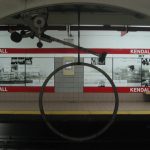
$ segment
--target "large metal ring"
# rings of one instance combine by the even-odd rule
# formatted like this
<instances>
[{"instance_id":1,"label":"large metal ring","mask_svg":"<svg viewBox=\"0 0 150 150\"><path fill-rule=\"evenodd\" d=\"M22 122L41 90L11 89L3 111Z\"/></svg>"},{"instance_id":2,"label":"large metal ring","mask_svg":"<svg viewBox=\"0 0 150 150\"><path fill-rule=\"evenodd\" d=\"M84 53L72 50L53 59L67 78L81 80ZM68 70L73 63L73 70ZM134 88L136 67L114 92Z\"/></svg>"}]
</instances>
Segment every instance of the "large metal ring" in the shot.
<instances>
[{"instance_id":1,"label":"large metal ring","mask_svg":"<svg viewBox=\"0 0 150 150\"><path fill-rule=\"evenodd\" d=\"M42 86L40 90L39 99L39 107L42 118L45 123L51 131L52 131L59 136L65 139L74 141L79 142L81 142L89 140L96 138L104 133L113 123L114 122L117 115L119 104L119 98L118 94L117 89L113 81L106 72L105 72L101 69L94 65L82 62L78 63L74 62L76 63L71 63L63 65L56 69L47 77ZM115 100L115 104L111 119L109 121L101 130L94 134L88 136L82 137L78 137L80 138L70 136L60 132L50 123L45 113L43 105L43 96L44 90L47 84L52 77L58 72L63 69L67 67L73 66L77 66L80 65L90 67L95 69L101 73L107 78L111 85L113 89Z\"/></svg>"}]
</instances>

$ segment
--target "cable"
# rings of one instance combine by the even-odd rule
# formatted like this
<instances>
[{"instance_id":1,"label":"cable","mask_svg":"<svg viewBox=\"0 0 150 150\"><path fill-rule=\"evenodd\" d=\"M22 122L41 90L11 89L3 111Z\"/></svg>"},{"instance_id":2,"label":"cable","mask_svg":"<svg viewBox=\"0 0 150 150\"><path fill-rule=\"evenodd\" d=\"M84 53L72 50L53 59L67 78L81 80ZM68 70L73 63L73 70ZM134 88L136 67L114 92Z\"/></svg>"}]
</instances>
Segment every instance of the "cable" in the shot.
<instances>
[{"instance_id":1,"label":"cable","mask_svg":"<svg viewBox=\"0 0 150 150\"><path fill-rule=\"evenodd\" d=\"M80 9L78 7L78 63L80 63Z\"/></svg>"}]
</instances>

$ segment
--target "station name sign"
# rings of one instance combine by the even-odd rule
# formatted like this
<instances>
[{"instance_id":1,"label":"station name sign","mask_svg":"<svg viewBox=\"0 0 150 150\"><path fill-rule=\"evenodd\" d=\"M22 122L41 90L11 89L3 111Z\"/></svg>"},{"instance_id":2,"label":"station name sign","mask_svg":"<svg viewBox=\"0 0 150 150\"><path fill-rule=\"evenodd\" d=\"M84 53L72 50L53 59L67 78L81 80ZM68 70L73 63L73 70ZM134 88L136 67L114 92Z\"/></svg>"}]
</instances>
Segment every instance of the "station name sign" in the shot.
<instances>
[{"instance_id":1,"label":"station name sign","mask_svg":"<svg viewBox=\"0 0 150 150\"><path fill-rule=\"evenodd\" d=\"M18 86L0 86L0 92L39 92L41 88L42 87L32 87ZM55 88L53 87L46 87L45 90L45 92L54 93L55 92Z\"/></svg>"},{"instance_id":2,"label":"station name sign","mask_svg":"<svg viewBox=\"0 0 150 150\"><path fill-rule=\"evenodd\" d=\"M117 87L118 94L119 93L143 93L150 92L150 87ZM112 93L113 92L113 88L111 87L84 87L83 91L86 93L94 92L95 93Z\"/></svg>"},{"instance_id":3,"label":"station name sign","mask_svg":"<svg viewBox=\"0 0 150 150\"><path fill-rule=\"evenodd\" d=\"M118 87L117 89L119 93L141 93L150 92L150 88L146 87L148 88L142 87L144 88L140 87ZM20 87L16 88L18 87L0 87L0 92L39 92L40 87L36 87L34 91L32 88L30 88ZM103 88L99 87L84 87L84 92L86 93L91 92L106 93L112 93L113 91L114 90L110 87L101 87ZM52 88L47 88L46 92L54 92L54 87Z\"/></svg>"}]
</instances>

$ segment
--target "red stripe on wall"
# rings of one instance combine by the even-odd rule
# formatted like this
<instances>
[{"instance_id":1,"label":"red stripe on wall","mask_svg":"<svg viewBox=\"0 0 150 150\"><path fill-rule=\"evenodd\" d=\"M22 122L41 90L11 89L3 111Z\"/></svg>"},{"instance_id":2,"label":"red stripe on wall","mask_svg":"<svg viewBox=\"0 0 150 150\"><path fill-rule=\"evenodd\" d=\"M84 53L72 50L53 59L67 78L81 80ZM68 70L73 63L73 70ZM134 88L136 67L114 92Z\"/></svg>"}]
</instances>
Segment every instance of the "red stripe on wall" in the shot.
<instances>
[{"instance_id":1,"label":"red stripe on wall","mask_svg":"<svg viewBox=\"0 0 150 150\"><path fill-rule=\"evenodd\" d=\"M48 54L46 53L53 54L73 54L78 52L78 50L73 48L25 48L27 49L23 48L0 48L0 53L3 54L23 54L21 53L26 54L26 53L29 54ZM150 54L150 49L122 49L100 48L92 48L90 49L98 53L108 52L106 53L110 54ZM81 51L81 54L85 53Z\"/></svg>"},{"instance_id":2,"label":"red stripe on wall","mask_svg":"<svg viewBox=\"0 0 150 150\"><path fill-rule=\"evenodd\" d=\"M0 92L39 92L41 87L28 87L14 86L6 86L4 87L0 87ZM53 87L46 87L45 90L45 92L49 92L54 93L55 92L55 88Z\"/></svg>"},{"instance_id":3,"label":"red stripe on wall","mask_svg":"<svg viewBox=\"0 0 150 150\"><path fill-rule=\"evenodd\" d=\"M117 87L118 94L119 93L140 93L149 92L150 91L150 87ZM84 87L83 90L85 93L112 93L113 92L113 88L111 87Z\"/></svg>"},{"instance_id":4,"label":"red stripe on wall","mask_svg":"<svg viewBox=\"0 0 150 150\"><path fill-rule=\"evenodd\" d=\"M29 87L13 86L1 86L0 88L0 92L39 92L41 87ZM117 87L118 94L119 93L139 93L150 92L150 87ZM113 88L111 87L84 87L83 90L85 93L111 93L113 92ZM46 92L54 93L55 91L55 87L46 87L45 89L45 93Z\"/></svg>"}]
</instances>

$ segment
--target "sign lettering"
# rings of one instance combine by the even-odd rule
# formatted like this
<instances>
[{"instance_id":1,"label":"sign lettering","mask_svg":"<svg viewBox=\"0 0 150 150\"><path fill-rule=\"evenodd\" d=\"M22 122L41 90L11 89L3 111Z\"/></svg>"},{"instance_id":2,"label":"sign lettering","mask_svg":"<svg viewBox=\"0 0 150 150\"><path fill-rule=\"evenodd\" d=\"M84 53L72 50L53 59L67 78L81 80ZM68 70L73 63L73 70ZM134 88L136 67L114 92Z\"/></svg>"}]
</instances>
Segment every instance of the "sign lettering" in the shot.
<instances>
[{"instance_id":1,"label":"sign lettering","mask_svg":"<svg viewBox=\"0 0 150 150\"><path fill-rule=\"evenodd\" d=\"M130 88L130 92L133 93L138 93L149 92L150 91L149 88Z\"/></svg>"},{"instance_id":2,"label":"sign lettering","mask_svg":"<svg viewBox=\"0 0 150 150\"><path fill-rule=\"evenodd\" d=\"M8 92L7 88L5 87L0 87L0 92Z\"/></svg>"},{"instance_id":3,"label":"sign lettering","mask_svg":"<svg viewBox=\"0 0 150 150\"><path fill-rule=\"evenodd\" d=\"M148 49L131 49L130 52L132 54L150 54L150 50Z\"/></svg>"},{"instance_id":4,"label":"sign lettering","mask_svg":"<svg viewBox=\"0 0 150 150\"><path fill-rule=\"evenodd\" d=\"M5 54L7 54L8 53L6 49L0 49L0 53Z\"/></svg>"}]
</instances>

